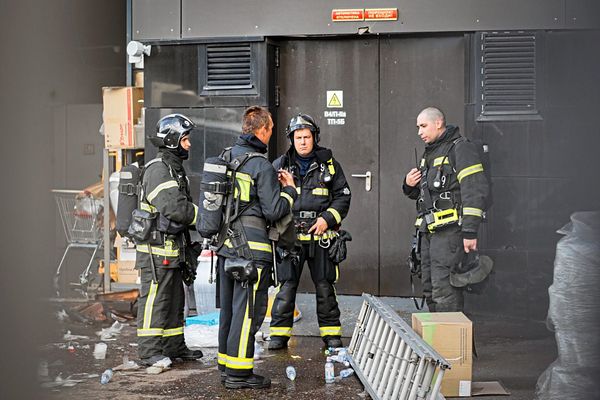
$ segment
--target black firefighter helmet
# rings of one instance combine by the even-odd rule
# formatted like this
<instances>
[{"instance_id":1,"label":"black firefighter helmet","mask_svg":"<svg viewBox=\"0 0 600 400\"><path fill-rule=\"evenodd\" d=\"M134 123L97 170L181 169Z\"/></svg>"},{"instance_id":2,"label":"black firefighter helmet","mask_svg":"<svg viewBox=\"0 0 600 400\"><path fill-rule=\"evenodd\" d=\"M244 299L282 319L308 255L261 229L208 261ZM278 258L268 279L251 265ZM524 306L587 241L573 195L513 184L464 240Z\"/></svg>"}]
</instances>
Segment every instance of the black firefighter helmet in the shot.
<instances>
[{"instance_id":1,"label":"black firefighter helmet","mask_svg":"<svg viewBox=\"0 0 600 400\"><path fill-rule=\"evenodd\" d=\"M195 124L187 117L181 114L170 114L163 117L157 122L156 129L156 137L150 137L150 141L157 147L165 147L169 149L177 149L181 138L190 133L195 128Z\"/></svg>"},{"instance_id":2,"label":"black firefighter helmet","mask_svg":"<svg viewBox=\"0 0 600 400\"><path fill-rule=\"evenodd\" d=\"M314 139L315 144L319 142L320 138L320 129L314 120L310 115L300 113L291 119L286 129L286 134L293 145L293 134L296 130L301 129L308 128L312 132Z\"/></svg>"},{"instance_id":3,"label":"black firefighter helmet","mask_svg":"<svg viewBox=\"0 0 600 400\"><path fill-rule=\"evenodd\" d=\"M493 261L489 256L481 255L476 251L465 254L462 261L450 275L450 284L455 287L460 288L464 288L468 291L477 294L481 294L487 285L488 278L493 268Z\"/></svg>"}]
</instances>

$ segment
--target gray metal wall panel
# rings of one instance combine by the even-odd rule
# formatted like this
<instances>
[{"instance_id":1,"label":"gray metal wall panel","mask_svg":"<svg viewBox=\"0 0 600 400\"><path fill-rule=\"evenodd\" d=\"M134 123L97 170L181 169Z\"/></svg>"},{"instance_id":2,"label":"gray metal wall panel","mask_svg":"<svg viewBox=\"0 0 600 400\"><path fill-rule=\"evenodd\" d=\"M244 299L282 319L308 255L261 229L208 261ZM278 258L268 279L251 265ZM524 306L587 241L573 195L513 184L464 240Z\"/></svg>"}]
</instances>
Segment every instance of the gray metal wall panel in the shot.
<instances>
[{"instance_id":1,"label":"gray metal wall panel","mask_svg":"<svg viewBox=\"0 0 600 400\"><path fill-rule=\"evenodd\" d=\"M566 14L565 18L567 27L580 29L583 28L598 28L600 17L600 2L597 0L567 0L566 7Z\"/></svg>"},{"instance_id":2,"label":"gray metal wall panel","mask_svg":"<svg viewBox=\"0 0 600 400\"><path fill-rule=\"evenodd\" d=\"M133 21L132 22L133 29L132 36L134 40L165 39L179 39L181 34L181 8L180 0L132 0Z\"/></svg>"},{"instance_id":3,"label":"gray metal wall panel","mask_svg":"<svg viewBox=\"0 0 600 400\"><path fill-rule=\"evenodd\" d=\"M566 3L573 3L569 8L586 17L586 26L594 23L594 18L585 14L597 7L591 0L488 0L484 2L477 0L422 0L417 2L406 0L399 1L385 0L377 2L353 0L323 2L319 0L307 0L303 2L252 0L233 0L225 2L217 2L206 0L182 0L182 39L237 36L319 35L356 34L359 27L369 26L372 33L432 32L441 31L471 31L505 29L560 29L579 26L565 23ZM390 7L399 9L399 21L385 21L331 22L331 10L338 8L383 8Z\"/></svg>"}]
</instances>

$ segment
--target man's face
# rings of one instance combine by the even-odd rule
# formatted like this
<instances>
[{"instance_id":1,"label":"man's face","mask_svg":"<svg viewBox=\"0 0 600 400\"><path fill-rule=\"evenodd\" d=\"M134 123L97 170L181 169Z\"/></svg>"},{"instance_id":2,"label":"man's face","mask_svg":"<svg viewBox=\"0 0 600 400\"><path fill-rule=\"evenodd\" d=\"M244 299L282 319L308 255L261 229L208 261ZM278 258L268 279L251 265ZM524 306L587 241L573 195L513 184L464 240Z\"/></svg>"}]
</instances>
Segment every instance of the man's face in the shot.
<instances>
[{"instance_id":1,"label":"man's face","mask_svg":"<svg viewBox=\"0 0 600 400\"><path fill-rule=\"evenodd\" d=\"M418 115L417 120L418 135L425 143L429 144L433 142L439 138L444 131L441 120L433 120L426 118L424 115L420 114Z\"/></svg>"},{"instance_id":2,"label":"man's face","mask_svg":"<svg viewBox=\"0 0 600 400\"><path fill-rule=\"evenodd\" d=\"M312 132L307 128L297 129L293 134L294 147L296 151L300 156L305 157L309 155L312 151L314 147L314 140Z\"/></svg>"},{"instance_id":3,"label":"man's face","mask_svg":"<svg viewBox=\"0 0 600 400\"><path fill-rule=\"evenodd\" d=\"M190 135L185 135L181 140L180 142L181 146L184 150L189 151L191 147L191 142L189 136Z\"/></svg>"}]
</instances>

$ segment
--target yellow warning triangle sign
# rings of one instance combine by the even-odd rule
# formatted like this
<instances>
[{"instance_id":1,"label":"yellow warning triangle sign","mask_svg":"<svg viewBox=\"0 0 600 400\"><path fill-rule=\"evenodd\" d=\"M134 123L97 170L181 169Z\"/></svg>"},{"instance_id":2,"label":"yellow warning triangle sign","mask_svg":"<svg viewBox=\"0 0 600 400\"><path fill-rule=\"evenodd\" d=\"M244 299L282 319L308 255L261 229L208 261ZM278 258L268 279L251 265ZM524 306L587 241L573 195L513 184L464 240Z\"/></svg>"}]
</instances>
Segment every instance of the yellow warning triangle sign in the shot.
<instances>
[{"instance_id":1,"label":"yellow warning triangle sign","mask_svg":"<svg viewBox=\"0 0 600 400\"><path fill-rule=\"evenodd\" d=\"M331 98L328 104L328 107L342 107L342 105L339 99L335 93L334 93Z\"/></svg>"}]
</instances>

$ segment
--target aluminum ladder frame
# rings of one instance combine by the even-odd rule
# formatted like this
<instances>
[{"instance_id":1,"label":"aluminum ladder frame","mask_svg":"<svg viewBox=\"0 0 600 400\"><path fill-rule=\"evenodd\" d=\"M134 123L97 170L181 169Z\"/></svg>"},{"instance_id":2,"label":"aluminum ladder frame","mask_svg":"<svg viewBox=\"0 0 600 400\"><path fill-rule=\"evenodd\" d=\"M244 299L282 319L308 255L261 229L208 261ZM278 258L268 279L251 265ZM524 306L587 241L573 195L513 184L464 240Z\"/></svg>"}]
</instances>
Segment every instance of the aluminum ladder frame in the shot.
<instances>
[{"instance_id":1,"label":"aluminum ladder frame","mask_svg":"<svg viewBox=\"0 0 600 400\"><path fill-rule=\"evenodd\" d=\"M449 363L409 327L391 307L372 295L363 293L364 301L348 349L349 361L367 391L374 400L445 400L440 391L441 384L445 370L451 367Z\"/></svg>"}]
</instances>

